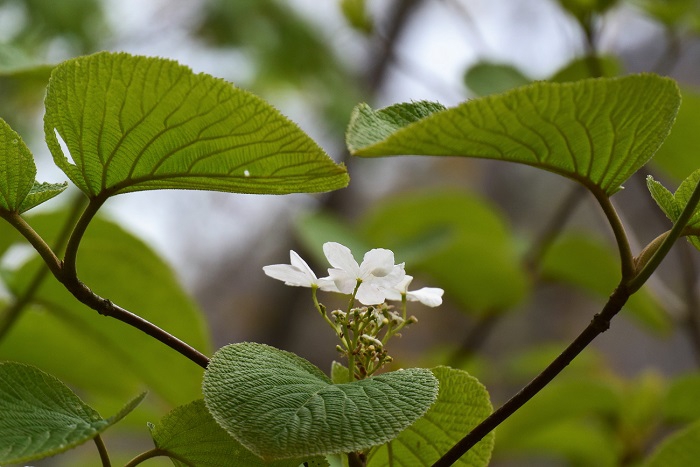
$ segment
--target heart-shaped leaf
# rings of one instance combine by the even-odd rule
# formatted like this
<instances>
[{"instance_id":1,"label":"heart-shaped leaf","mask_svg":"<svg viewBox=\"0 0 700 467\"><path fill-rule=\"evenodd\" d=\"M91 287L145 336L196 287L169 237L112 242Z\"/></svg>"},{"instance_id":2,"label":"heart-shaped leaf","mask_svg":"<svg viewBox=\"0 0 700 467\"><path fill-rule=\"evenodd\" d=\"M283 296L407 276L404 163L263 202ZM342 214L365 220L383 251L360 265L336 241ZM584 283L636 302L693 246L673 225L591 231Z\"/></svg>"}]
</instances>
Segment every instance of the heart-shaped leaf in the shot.
<instances>
[{"instance_id":1,"label":"heart-shaped leaf","mask_svg":"<svg viewBox=\"0 0 700 467\"><path fill-rule=\"evenodd\" d=\"M132 411L145 398L145 393L128 403L119 413L108 419L104 419L93 409L82 401L66 386L56 378L32 366L11 362L1 362L0 367L0 463L19 463L42 458L61 453L92 439Z\"/></svg>"},{"instance_id":2,"label":"heart-shaped leaf","mask_svg":"<svg viewBox=\"0 0 700 467\"><path fill-rule=\"evenodd\" d=\"M334 384L320 369L294 354L261 344L243 343L225 346L215 354L205 373L203 388L205 402L214 419L242 444L264 459L277 459L358 451L389 441L423 415L434 402L438 391L438 381L428 369L407 369L345 384Z\"/></svg>"},{"instance_id":3,"label":"heart-shaped leaf","mask_svg":"<svg viewBox=\"0 0 700 467\"><path fill-rule=\"evenodd\" d=\"M368 157L399 155L433 155L477 157L523 163L551 171L576 180L590 189L610 196L620 189L620 185L652 157L669 132L680 104L680 93L674 81L654 75L647 74L616 78L587 79L571 83L540 82L518 88L505 93L468 101L456 107L441 111L422 102L398 104L375 112L364 103L354 109L347 132L347 145L353 155Z\"/></svg>"},{"instance_id":4,"label":"heart-shaped leaf","mask_svg":"<svg viewBox=\"0 0 700 467\"><path fill-rule=\"evenodd\" d=\"M446 367L438 367L432 370L439 382L440 390L436 401L427 413L388 444L377 448L370 453L368 467L431 465L435 462L467 433L490 414L492 410L489 395L484 386L475 378L463 371ZM454 465L459 466L484 467L488 464L494 445L494 432L488 435L458 461Z\"/></svg>"},{"instance_id":5,"label":"heart-shaped leaf","mask_svg":"<svg viewBox=\"0 0 700 467\"><path fill-rule=\"evenodd\" d=\"M244 447L224 430L213 418L205 406L204 401L200 399L191 403L176 408L166 415L158 425L151 427L151 433L156 447L166 453L177 467L219 467L223 465L230 465L233 460L239 465L249 467L298 467L305 459L292 459L279 461L267 462L256 456Z\"/></svg>"},{"instance_id":6,"label":"heart-shaped leaf","mask_svg":"<svg viewBox=\"0 0 700 467\"><path fill-rule=\"evenodd\" d=\"M0 209L17 212L24 212L62 192L68 186L64 184L42 184L35 182L36 168L31 152L22 139L4 120L0 119Z\"/></svg>"},{"instance_id":7,"label":"heart-shaped leaf","mask_svg":"<svg viewBox=\"0 0 700 467\"><path fill-rule=\"evenodd\" d=\"M47 92L44 125L46 140L56 163L89 198L150 189L193 189L245 193L275 194L328 191L347 186L348 178L345 168L334 163L317 144L294 124L263 100L224 81L205 74L195 74L188 68L170 60L104 52L63 62L53 70ZM69 153L64 154L59 137Z\"/></svg>"}]
</instances>

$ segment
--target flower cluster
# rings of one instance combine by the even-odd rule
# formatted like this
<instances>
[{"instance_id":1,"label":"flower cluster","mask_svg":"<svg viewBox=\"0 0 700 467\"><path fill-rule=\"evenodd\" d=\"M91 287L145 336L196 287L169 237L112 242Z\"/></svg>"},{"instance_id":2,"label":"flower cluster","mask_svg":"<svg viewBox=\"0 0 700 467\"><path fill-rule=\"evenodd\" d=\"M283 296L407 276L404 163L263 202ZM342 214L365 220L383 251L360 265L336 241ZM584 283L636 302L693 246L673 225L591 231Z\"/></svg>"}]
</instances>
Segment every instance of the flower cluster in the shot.
<instances>
[{"instance_id":1,"label":"flower cluster","mask_svg":"<svg viewBox=\"0 0 700 467\"><path fill-rule=\"evenodd\" d=\"M329 325L333 328L342 343L337 348L348 360L349 380L362 379L370 376L391 360L385 348L388 339L399 334L404 327L418 321L414 316L407 317L406 301L418 301L430 307L439 306L442 302L443 289L426 287L413 291L407 289L414 277L405 274L404 263L396 265L393 252L386 249L373 249L365 254L362 263L358 264L349 248L334 242L328 242L322 247L330 265L327 277L319 278L302 258L295 251L290 251L290 264L266 265L263 269L268 276L282 281L287 285L311 288L315 307ZM350 296L347 311L335 310L328 314L325 307L317 300L317 290L346 294ZM401 313L394 311L392 306L387 304L387 300L401 302ZM363 305L356 307L356 301Z\"/></svg>"}]
</instances>

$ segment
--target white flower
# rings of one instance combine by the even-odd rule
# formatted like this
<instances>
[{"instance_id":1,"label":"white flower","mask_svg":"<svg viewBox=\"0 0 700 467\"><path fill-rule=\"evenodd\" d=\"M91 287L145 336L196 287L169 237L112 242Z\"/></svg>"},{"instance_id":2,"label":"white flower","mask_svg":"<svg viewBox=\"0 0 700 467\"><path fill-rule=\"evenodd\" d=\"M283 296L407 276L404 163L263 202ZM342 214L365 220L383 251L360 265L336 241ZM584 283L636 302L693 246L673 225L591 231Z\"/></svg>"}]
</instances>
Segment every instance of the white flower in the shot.
<instances>
[{"instance_id":1,"label":"white flower","mask_svg":"<svg viewBox=\"0 0 700 467\"><path fill-rule=\"evenodd\" d=\"M427 306L436 307L442 304L442 297L444 293L443 289L437 288L425 287L415 291L408 291L407 289L413 278L411 275L405 275L403 280L387 293L385 297L389 300L400 301L405 294L407 300L412 301L419 301Z\"/></svg>"},{"instance_id":2,"label":"white flower","mask_svg":"<svg viewBox=\"0 0 700 467\"><path fill-rule=\"evenodd\" d=\"M323 247L325 255L333 268L328 270L330 278L341 293L352 294L360 281L355 298L364 305L373 305L385 302L387 291L396 286L405 277L404 264L394 265L394 254L390 250L382 249L373 249L365 254L361 265L359 265L348 248L338 243L328 241Z\"/></svg>"},{"instance_id":3,"label":"white flower","mask_svg":"<svg viewBox=\"0 0 700 467\"><path fill-rule=\"evenodd\" d=\"M307 287L317 287L323 290L330 291L337 291L333 282L330 278L318 278L305 261L294 251L290 249L290 260L291 264L280 264L265 266L262 268L266 275L275 279L284 281L285 285Z\"/></svg>"}]
</instances>

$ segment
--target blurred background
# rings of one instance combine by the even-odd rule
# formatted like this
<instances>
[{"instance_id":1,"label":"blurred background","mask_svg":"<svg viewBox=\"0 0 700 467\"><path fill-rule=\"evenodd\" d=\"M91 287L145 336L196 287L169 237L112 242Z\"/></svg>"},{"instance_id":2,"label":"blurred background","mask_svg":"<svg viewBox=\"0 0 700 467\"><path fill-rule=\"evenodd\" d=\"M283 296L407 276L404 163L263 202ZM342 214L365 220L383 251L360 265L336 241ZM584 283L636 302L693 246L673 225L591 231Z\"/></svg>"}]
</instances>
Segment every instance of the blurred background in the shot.
<instances>
[{"instance_id":1,"label":"blurred background","mask_svg":"<svg viewBox=\"0 0 700 467\"><path fill-rule=\"evenodd\" d=\"M416 278L414 286L438 286L446 289L444 306L431 310L419 304L408 310L420 320L390 350L399 366L448 364L466 369L486 384L496 407L539 371L588 324L620 277L612 235L594 199L570 181L526 166L459 158L350 159L344 146L344 131L354 105L365 101L375 108L411 100L436 100L448 106L537 80L565 81L648 71L676 78L685 98L677 126L652 165L627 182L626 189L614 197L637 251L671 225L648 195L643 178L649 173L672 189L698 166L700 95L693 89L700 84L700 3L694 0L322 0L0 0L0 116L24 137L37 159L40 181L60 182L67 178L54 166L41 134L44 90L53 63L104 49L170 58L258 94L296 122L337 161L347 164L351 179L349 188L323 195L252 196L205 192L163 191L125 194L108 201L103 214L143 241L171 265L177 278L204 315L213 350L231 342L256 341L295 352L327 370L335 356L333 334L315 314L308 291L286 287L262 274L263 265L288 262L290 248L307 258L319 276L326 273L320 245L329 239L350 245L358 259L370 247L390 247ZM696 284L697 252L680 243L652 281L570 370L570 381L595 381L595 388L583 388L594 402L552 413L537 405L498 435L493 465L634 465L673 424L698 416L663 407L678 378L694 378L700 355ZM26 247L15 245L1 257L4 270L18 269L28 258ZM36 465L90 465L90 445L80 459L61 455ZM72 196L66 193L41 209L58 210ZM637 403L632 411L611 406L611 393L619 405ZM563 390L560 405L577 397ZM124 449L128 454L132 437L125 434ZM330 306L338 302L329 297L321 299Z\"/></svg>"}]
</instances>

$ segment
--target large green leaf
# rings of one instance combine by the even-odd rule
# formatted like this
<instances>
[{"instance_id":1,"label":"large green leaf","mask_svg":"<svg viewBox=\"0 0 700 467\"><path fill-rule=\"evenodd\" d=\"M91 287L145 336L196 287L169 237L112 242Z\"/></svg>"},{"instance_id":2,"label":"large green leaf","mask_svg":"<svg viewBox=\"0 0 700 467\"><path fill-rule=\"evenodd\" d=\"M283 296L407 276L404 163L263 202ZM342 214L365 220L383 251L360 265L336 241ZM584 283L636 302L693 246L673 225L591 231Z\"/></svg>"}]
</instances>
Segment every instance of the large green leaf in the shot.
<instances>
[{"instance_id":1,"label":"large green leaf","mask_svg":"<svg viewBox=\"0 0 700 467\"><path fill-rule=\"evenodd\" d=\"M28 365L10 362L0 362L0 463L21 463L61 453L92 439L131 412L145 396L145 392L128 403L121 411L111 418L103 419L96 411L86 404L58 379L38 369Z\"/></svg>"},{"instance_id":2,"label":"large green leaf","mask_svg":"<svg viewBox=\"0 0 700 467\"><path fill-rule=\"evenodd\" d=\"M188 68L170 60L104 52L67 61L56 67L52 73L47 93L44 125L46 140L57 164L81 190L91 197L105 196L148 189L194 189L246 193L274 194L327 191L347 186L348 178L345 168L334 163L317 144L296 126L263 100L224 81L205 74L195 74ZM69 152L64 154L59 137Z\"/></svg>"},{"instance_id":3,"label":"large green leaf","mask_svg":"<svg viewBox=\"0 0 700 467\"><path fill-rule=\"evenodd\" d=\"M436 112L422 118L415 118L416 111L425 116L428 107L423 103L398 104L375 112L365 104L360 104L353 112L347 133L347 144L352 154L367 157L409 154L478 157L523 163L551 171L579 181L590 189L610 195L618 191L622 183L652 157L669 132L680 103L679 89L671 79L647 74L616 78L589 79L570 83L540 82L512 90L506 93L469 101L450 109Z\"/></svg>"},{"instance_id":4,"label":"large green leaf","mask_svg":"<svg viewBox=\"0 0 700 467\"><path fill-rule=\"evenodd\" d=\"M458 303L467 311L474 313L510 308L521 301L526 295L529 287L528 280L516 250L515 241L501 213L488 202L475 195L455 190L411 194L387 200L379 204L365 216L359 227L369 244L385 247L394 251L398 260L406 262L411 271L420 271L429 275L436 286L444 288L447 296Z\"/></svg>"},{"instance_id":5,"label":"large green leaf","mask_svg":"<svg viewBox=\"0 0 700 467\"><path fill-rule=\"evenodd\" d=\"M432 465L459 440L492 412L489 396L484 386L466 372L446 367L438 367L432 370L439 382L440 388L437 400L426 414L389 443L372 450L369 456L368 467L390 466L394 467L424 465ZM453 465L476 467L488 465L494 445L494 433L492 432Z\"/></svg>"},{"instance_id":6,"label":"large green leaf","mask_svg":"<svg viewBox=\"0 0 700 467\"><path fill-rule=\"evenodd\" d=\"M152 393L149 400L156 404L178 405L200 397L202 369L163 344L137 330L114 319L102 317L76 300L54 278L48 277L34 296L34 306L24 312L9 334L0 343L0 358L20 361L41 367L70 384L87 392L92 397L121 400L146 385ZM185 293L170 269L148 246L113 223L97 218L92 222L83 239L78 265L81 277L95 292L136 313L159 326L203 352L209 352L209 342L203 319L192 299ZM28 220L51 245L65 221L65 212L36 215ZM18 294L25 289L43 263L35 258L14 274L11 290Z\"/></svg>"},{"instance_id":7,"label":"large green leaf","mask_svg":"<svg viewBox=\"0 0 700 467\"><path fill-rule=\"evenodd\" d=\"M218 467L226 465L237 465L249 467L297 467L302 463L303 459L266 462L253 454L227 433L213 418L206 408L204 401L200 399L186 405L175 408L156 425L151 427L151 433L156 447L166 452L171 458L176 467Z\"/></svg>"},{"instance_id":8,"label":"large green leaf","mask_svg":"<svg viewBox=\"0 0 700 467\"><path fill-rule=\"evenodd\" d=\"M427 411L437 397L438 381L428 369L406 369L346 384L334 384L321 370L294 354L261 344L243 343L227 346L217 351L205 373L203 388L206 405L218 423L246 447L263 459L277 459L357 451L390 441Z\"/></svg>"},{"instance_id":9,"label":"large green leaf","mask_svg":"<svg viewBox=\"0 0 700 467\"><path fill-rule=\"evenodd\" d=\"M4 120L0 119L0 209L17 212L23 212L60 193L66 188L67 184L40 184L35 182L36 168L32 154L22 139Z\"/></svg>"},{"instance_id":10,"label":"large green leaf","mask_svg":"<svg viewBox=\"0 0 700 467\"><path fill-rule=\"evenodd\" d=\"M695 465L700 457L700 420L667 437L656 449L649 458L643 465L643 467L685 467Z\"/></svg>"},{"instance_id":11,"label":"large green leaf","mask_svg":"<svg viewBox=\"0 0 700 467\"><path fill-rule=\"evenodd\" d=\"M595 237L569 233L561 236L551 245L541 263L542 275L549 279L566 282L581 288L605 300L619 282L621 277L620 267L614 251L609 244ZM643 287L629 299L625 306L631 316L647 328L662 333L671 332L672 324L670 317L658 300L647 287Z\"/></svg>"}]
</instances>

